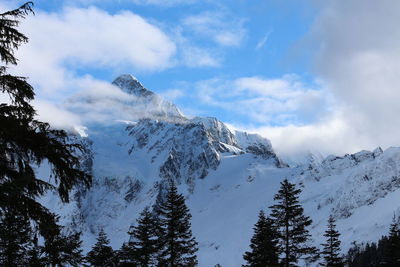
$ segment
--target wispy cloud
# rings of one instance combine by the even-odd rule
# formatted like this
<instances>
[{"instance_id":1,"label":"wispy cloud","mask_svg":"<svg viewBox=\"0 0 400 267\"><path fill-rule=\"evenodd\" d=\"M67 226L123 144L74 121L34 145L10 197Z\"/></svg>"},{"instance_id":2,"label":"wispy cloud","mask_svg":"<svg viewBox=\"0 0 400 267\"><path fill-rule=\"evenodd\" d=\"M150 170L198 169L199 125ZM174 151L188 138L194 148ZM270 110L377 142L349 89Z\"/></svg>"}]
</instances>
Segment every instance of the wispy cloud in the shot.
<instances>
[{"instance_id":1,"label":"wispy cloud","mask_svg":"<svg viewBox=\"0 0 400 267\"><path fill-rule=\"evenodd\" d=\"M256 45L256 50L259 50L264 47L270 36L273 32L273 30L269 30L264 36Z\"/></svg>"},{"instance_id":2,"label":"wispy cloud","mask_svg":"<svg viewBox=\"0 0 400 267\"><path fill-rule=\"evenodd\" d=\"M185 94L185 92L181 89L170 89L165 91L159 94L161 95L161 96L170 101L173 101L179 98L182 98Z\"/></svg>"},{"instance_id":3,"label":"wispy cloud","mask_svg":"<svg viewBox=\"0 0 400 267\"><path fill-rule=\"evenodd\" d=\"M126 3L130 3L138 5L147 5L163 7L175 7L179 5L189 5L201 2L198 0L63 0L70 3L82 4L85 5L89 5L97 3L111 2Z\"/></svg>"},{"instance_id":4,"label":"wispy cloud","mask_svg":"<svg viewBox=\"0 0 400 267\"><path fill-rule=\"evenodd\" d=\"M292 123L303 123L317 120L325 111L326 104L329 100L322 90L308 87L300 81L298 77L294 75L287 75L278 79L268 79L260 77L244 77L231 80L214 79L198 82L196 86L197 90L197 96L204 104L221 108L231 113L235 113L245 117L254 122L281 125Z\"/></svg>"},{"instance_id":5,"label":"wispy cloud","mask_svg":"<svg viewBox=\"0 0 400 267\"><path fill-rule=\"evenodd\" d=\"M200 1L198 0L128 0L136 4L147 5L151 5L168 6L185 5L192 4Z\"/></svg>"},{"instance_id":6,"label":"wispy cloud","mask_svg":"<svg viewBox=\"0 0 400 267\"><path fill-rule=\"evenodd\" d=\"M244 19L239 19L227 14L223 13L218 13L207 12L196 15L192 15L187 17L183 20L183 25L190 31L199 36L202 36L206 38L209 38L218 44L222 46L236 46L240 45L246 35L246 31L244 27Z\"/></svg>"}]
</instances>

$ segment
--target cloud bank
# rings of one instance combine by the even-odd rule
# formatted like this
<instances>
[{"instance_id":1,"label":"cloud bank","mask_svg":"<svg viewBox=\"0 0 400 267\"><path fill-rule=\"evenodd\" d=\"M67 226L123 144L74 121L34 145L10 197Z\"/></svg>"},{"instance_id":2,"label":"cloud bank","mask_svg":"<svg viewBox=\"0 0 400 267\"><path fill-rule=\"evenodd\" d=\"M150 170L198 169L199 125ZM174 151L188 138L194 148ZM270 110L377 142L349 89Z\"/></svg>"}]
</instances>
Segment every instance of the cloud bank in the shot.
<instances>
[{"instance_id":1,"label":"cloud bank","mask_svg":"<svg viewBox=\"0 0 400 267\"><path fill-rule=\"evenodd\" d=\"M140 71L153 71L168 68L172 63L172 58L176 51L176 46L169 37L158 28L139 16L127 11L112 15L94 7L88 8L67 8L61 13L48 13L40 11L34 16L29 16L22 25L21 29L30 39L29 43L21 47L17 56L21 59L18 68L19 72L29 74L30 80L48 92L52 92L65 87L72 88L68 81L77 77L71 69L77 69L81 67L96 66L96 68L120 68L124 66Z\"/></svg>"},{"instance_id":2,"label":"cloud bank","mask_svg":"<svg viewBox=\"0 0 400 267\"><path fill-rule=\"evenodd\" d=\"M393 0L389 1L357 0L352 1L340 0L329 0L321 4L321 11L306 41L316 50L314 62L314 74L323 80L326 90L330 92L335 100L335 105L331 107L335 112L321 120L306 125L290 124L286 126L253 128L253 130L261 133L272 140L273 145L282 153L286 155L301 154L308 151L340 154L354 152L363 149L373 149L378 146L387 147L400 145L400 104L400 32L397 27L400 23L400 2ZM315 108L316 113L321 112Z\"/></svg>"}]
</instances>

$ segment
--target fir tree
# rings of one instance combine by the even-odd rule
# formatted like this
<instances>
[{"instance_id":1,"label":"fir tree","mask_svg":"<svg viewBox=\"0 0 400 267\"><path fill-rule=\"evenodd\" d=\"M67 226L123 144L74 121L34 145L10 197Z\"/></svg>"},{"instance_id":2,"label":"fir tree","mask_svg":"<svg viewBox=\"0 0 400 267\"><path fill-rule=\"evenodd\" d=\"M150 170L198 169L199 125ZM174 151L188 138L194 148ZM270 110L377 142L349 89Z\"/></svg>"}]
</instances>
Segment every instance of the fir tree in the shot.
<instances>
[{"instance_id":1,"label":"fir tree","mask_svg":"<svg viewBox=\"0 0 400 267\"><path fill-rule=\"evenodd\" d=\"M185 203L183 195L178 194L176 186L171 182L170 187L165 200L160 206L159 210L160 224L161 230L162 230L160 238L161 244L161 248L158 265L161 266L173 267L188 266L195 266L197 263L196 251L198 250L197 243L192 235L191 229L191 215Z\"/></svg>"},{"instance_id":2,"label":"fir tree","mask_svg":"<svg viewBox=\"0 0 400 267\"><path fill-rule=\"evenodd\" d=\"M34 90L25 78L8 74L7 70L8 66L17 64L17 59L14 55L15 50L28 41L27 37L18 31L19 21L32 12L32 2L28 2L19 8L0 14L0 92L9 96L9 103L0 103L0 213L13 209L26 216L38 225L40 234L46 239L53 235L57 227L55 219L48 209L41 205L36 199L41 196L49 189L56 189L63 202L69 202L69 193L73 186L80 182L90 186L91 177L80 169L80 162L75 153L84 150L82 146L75 144L70 144L66 132L59 130L52 130L48 124L35 119L36 113L30 102L34 99ZM45 176L43 180L36 176L34 168L45 161L48 163L52 171L52 184L48 183Z\"/></svg>"},{"instance_id":3,"label":"fir tree","mask_svg":"<svg viewBox=\"0 0 400 267\"><path fill-rule=\"evenodd\" d=\"M246 262L248 267L265 267L278 266L279 256L278 239L278 234L273 223L272 219L266 218L265 214L261 209L258 220L254 227L254 234L251 240L250 246L251 250L250 252L245 252L243 257Z\"/></svg>"},{"instance_id":4,"label":"fir tree","mask_svg":"<svg viewBox=\"0 0 400 267\"><path fill-rule=\"evenodd\" d=\"M281 186L274 198L278 203L270 207L272 209L271 216L278 228L279 237L281 250L284 256L281 260L282 265L286 267L295 266L299 259L303 257L307 260L315 261L317 258L317 250L315 247L307 245L308 241L310 241L310 235L307 227L311 225L312 221L309 217L303 214L304 211L298 200L301 189L296 189L294 184L289 183L286 178L281 184Z\"/></svg>"},{"instance_id":5,"label":"fir tree","mask_svg":"<svg viewBox=\"0 0 400 267\"><path fill-rule=\"evenodd\" d=\"M119 265L117 266L130 267L136 267L137 265L135 259L135 253L132 247L133 246L130 246L129 242L124 242L121 248L118 253Z\"/></svg>"},{"instance_id":6,"label":"fir tree","mask_svg":"<svg viewBox=\"0 0 400 267\"><path fill-rule=\"evenodd\" d=\"M42 247L38 245L38 239L36 235L35 234L32 241L33 245L32 248L28 251L27 256L28 254L28 262L27 266L34 267L45 267L45 259L41 256L42 254Z\"/></svg>"},{"instance_id":7,"label":"fir tree","mask_svg":"<svg viewBox=\"0 0 400 267\"><path fill-rule=\"evenodd\" d=\"M137 221L137 225L133 227L129 233L130 237L129 243L125 249L126 254L132 254L129 258L140 266L150 266L154 265L156 261L156 257L160 247L159 240L157 233L161 230L157 220L153 216L148 207L146 207L142 212L139 217Z\"/></svg>"},{"instance_id":8,"label":"fir tree","mask_svg":"<svg viewBox=\"0 0 400 267\"><path fill-rule=\"evenodd\" d=\"M324 250L320 253L323 255L324 262L319 265L330 267L343 267L344 263L343 259L340 255L340 245L341 243L339 239L340 234L336 229L335 221L332 215L331 215L328 220L328 228L325 233L324 235L326 238L326 243L322 244Z\"/></svg>"},{"instance_id":9,"label":"fir tree","mask_svg":"<svg viewBox=\"0 0 400 267\"><path fill-rule=\"evenodd\" d=\"M391 225L390 226L388 240L381 265L390 267L393 266L399 266L400 264L400 235L398 227L398 224L395 216L393 216L393 220Z\"/></svg>"},{"instance_id":10,"label":"fir tree","mask_svg":"<svg viewBox=\"0 0 400 267\"><path fill-rule=\"evenodd\" d=\"M32 235L32 230L28 218L24 215L19 214L16 210L8 210L2 217L0 223L0 266L10 267L19 266L23 266L27 264L28 260L26 254L27 252L33 244L31 237Z\"/></svg>"},{"instance_id":11,"label":"fir tree","mask_svg":"<svg viewBox=\"0 0 400 267\"><path fill-rule=\"evenodd\" d=\"M87 257L87 261L91 264L91 266L101 267L105 267L110 265L114 263L115 261L115 254L111 246L109 246L109 241L106 234L103 230L101 230L98 235L96 244L92 247L92 250L88 253Z\"/></svg>"},{"instance_id":12,"label":"fir tree","mask_svg":"<svg viewBox=\"0 0 400 267\"><path fill-rule=\"evenodd\" d=\"M42 253L44 256L40 259L45 262L46 266L63 266L67 265L72 266L81 266L84 261L83 251L81 248L82 242L80 238L81 233L78 232L73 234L67 235L59 233L45 240L45 244L42 248Z\"/></svg>"}]
</instances>

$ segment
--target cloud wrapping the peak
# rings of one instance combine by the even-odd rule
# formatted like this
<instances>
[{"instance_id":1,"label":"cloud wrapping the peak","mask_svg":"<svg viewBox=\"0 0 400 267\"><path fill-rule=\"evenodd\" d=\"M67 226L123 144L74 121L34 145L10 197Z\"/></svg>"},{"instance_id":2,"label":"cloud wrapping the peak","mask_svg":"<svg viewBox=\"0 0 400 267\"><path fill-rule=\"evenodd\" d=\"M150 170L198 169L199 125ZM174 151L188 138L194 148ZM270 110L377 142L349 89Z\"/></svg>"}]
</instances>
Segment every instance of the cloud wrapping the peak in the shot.
<instances>
[{"instance_id":1,"label":"cloud wrapping the peak","mask_svg":"<svg viewBox=\"0 0 400 267\"><path fill-rule=\"evenodd\" d=\"M71 96L90 89L94 90L93 94L99 94L111 86L106 82L95 79L89 75L82 75L76 71L84 68L99 69L112 69L116 72L127 69L143 72L159 71L170 67L175 64L176 46L172 39L157 26L140 16L128 11L122 11L113 15L96 7L80 8L65 8L58 13L35 10L35 16L29 16L22 22L20 31L29 37L29 42L21 46L16 55L20 60L18 66L10 66L10 72L18 75L27 76L34 87L38 99L33 103L38 111L39 118L50 123L57 128L70 128L85 122L85 120L77 119L81 116L66 109L62 103ZM7 10L12 7L1 5L0 10Z\"/></svg>"}]
</instances>

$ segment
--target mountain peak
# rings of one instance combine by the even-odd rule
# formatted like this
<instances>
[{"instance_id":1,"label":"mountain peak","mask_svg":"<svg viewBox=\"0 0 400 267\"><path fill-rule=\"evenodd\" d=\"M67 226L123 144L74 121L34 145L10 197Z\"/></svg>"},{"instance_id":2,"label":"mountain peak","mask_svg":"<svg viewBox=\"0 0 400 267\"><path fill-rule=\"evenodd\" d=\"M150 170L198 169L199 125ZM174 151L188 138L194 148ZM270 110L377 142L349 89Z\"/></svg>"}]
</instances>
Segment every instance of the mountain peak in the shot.
<instances>
[{"instance_id":1,"label":"mountain peak","mask_svg":"<svg viewBox=\"0 0 400 267\"><path fill-rule=\"evenodd\" d=\"M119 76L111 83L114 85L120 88L124 91L128 93L133 94L136 96L141 97L146 97L154 95L154 92L151 91L146 89L135 77L130 74L123 74Z\"/></svg>"}]
</instances>

